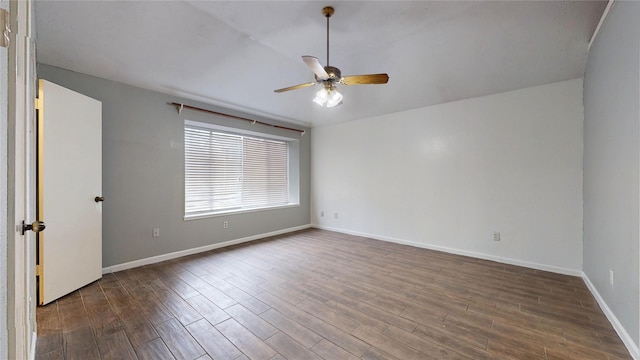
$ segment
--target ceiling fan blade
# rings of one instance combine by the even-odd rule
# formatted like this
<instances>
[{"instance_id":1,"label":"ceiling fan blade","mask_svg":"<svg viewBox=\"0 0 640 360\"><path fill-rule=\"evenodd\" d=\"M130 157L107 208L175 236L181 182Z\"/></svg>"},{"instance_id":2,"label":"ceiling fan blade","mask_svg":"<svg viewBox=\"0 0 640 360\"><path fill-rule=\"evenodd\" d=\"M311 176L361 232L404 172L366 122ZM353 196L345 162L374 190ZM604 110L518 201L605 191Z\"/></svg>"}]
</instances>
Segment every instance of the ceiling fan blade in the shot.
<instances>
[{"instance_id":1,"label":"ceiling fan blade","mask_svg":"<svg viewBox=\"0 0 640 360\"><path fill-rule=\"evenodd\" d=\"M279 93L303 88L315 85L318 84L315 82L312 82L308 83L300 84L288 87L275 90L274 91L274 92Z\"/></svg>"},{"instance_id":2,"label":"ceiling fan blade","mask_svg":"<svg viewBox=\"0 0 640 360\"><path fill-rule=\"evenodd\" d=\"M329 79L329 75L325 70L323 66L319 62L318 58L311 56L302 56L302 59L313 72L319 80L325 80Z\"/></svg>"},{"instance_id":3,"label":"ceiling fan blade","mask_svg":"<svg viewBox=\"0 0 640 360\"><path fill-rule=\"evenodd\" d=\"M389 76L384 73L380 74L356 75L344 76L341 82L346 85L371 84L385 84L389 81Z\"/></svg>"}]
</instances>

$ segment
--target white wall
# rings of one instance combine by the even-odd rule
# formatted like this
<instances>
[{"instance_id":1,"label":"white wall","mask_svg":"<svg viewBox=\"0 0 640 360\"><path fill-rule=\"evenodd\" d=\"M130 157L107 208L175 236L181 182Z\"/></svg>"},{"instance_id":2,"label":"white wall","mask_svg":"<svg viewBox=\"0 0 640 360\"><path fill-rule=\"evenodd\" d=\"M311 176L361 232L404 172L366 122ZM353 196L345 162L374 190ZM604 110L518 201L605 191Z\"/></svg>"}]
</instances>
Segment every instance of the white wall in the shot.
<instances>
[{"instance_id":1,"label":"white wall","mask_svg":"<svg viewBox=\"0 0 640 360\"><path fill-rule=\"evenodd\" d=\"M585 122L584 127L584 272L613 315L617 319L613 322L629 349L638 356L640 303L639 296L639 245L640 211L639 207L640 163L640 2L616 1L590 50L584 81ZM610 284L610 270L614 270L614 285Z\"/></svg>"},{"instance_id":2,"label":"white wall","mask_svg":"<svg viewBox=\"0 0 640 360\"><path fill-rule=\"evenodd\" d=\"M565 273L579 274L582 267L582 81L579 79L407 111L330 126L314 128L312 132L312 224L319 227L471 255ZM501 242L492 241L494 230L501 233Z\"/></svg>"}]
</instances>

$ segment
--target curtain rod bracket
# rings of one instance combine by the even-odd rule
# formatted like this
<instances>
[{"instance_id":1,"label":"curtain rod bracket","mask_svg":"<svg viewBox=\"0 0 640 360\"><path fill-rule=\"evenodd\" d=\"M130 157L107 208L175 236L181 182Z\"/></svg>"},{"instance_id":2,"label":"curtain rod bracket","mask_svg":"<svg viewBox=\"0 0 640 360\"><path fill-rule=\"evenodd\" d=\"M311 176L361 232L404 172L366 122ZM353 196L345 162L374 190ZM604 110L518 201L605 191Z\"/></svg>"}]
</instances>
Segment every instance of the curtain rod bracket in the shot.
<instances>
[{"instance_id":1,"label":"curtain rod bracket","mask_svg":"<svg viewBox=\"0 0 640 360\"><path fill-rule=\"evenodd\" d=\"M179 115L182 112L184 105L185 104L173 102L169 102L168 105L173 105L176 109Z\"/></svg>"}]
</instances>

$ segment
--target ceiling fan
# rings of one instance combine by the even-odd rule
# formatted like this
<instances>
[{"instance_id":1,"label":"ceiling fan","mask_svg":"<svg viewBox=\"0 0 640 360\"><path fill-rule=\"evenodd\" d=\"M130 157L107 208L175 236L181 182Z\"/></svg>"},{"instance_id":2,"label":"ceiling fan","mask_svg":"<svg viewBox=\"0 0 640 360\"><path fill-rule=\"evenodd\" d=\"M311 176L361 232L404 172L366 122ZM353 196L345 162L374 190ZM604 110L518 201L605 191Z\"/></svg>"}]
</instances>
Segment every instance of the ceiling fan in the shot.
<instances>
[{"instance_id":1,"label":"ceiling fan","mask_svg":"<svg viewBox=\"0 0 640 360\"><path fill-rule=\"evenodd\" d=\"M303 60L315 75L315 81L274 90L277 93L309 87L319 84L323 84L323 89L317 92L316 96L313 101L322 106L333 107L342 104L343 95L337 89L336 84L349 85L372 84L387 84L389 77L386 73L375 74L342 76L340 69L329 65L329 19L334 13L334 7L327 6L322 9L322 14L327 18L327 65L323 67L317 57L309 56L302 56Z\"/></svg>"}]
</instances>

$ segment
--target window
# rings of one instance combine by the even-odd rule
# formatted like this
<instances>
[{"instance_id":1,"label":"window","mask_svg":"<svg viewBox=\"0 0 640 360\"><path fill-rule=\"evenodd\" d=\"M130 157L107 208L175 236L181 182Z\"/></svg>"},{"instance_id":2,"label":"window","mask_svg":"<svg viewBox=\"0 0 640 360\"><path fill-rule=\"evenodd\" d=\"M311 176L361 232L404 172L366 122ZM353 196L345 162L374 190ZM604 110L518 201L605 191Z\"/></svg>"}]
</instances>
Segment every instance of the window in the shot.
<instances>
[{"instance_id":1,"label":"window","mask_svg":"<svg viewBox=\"0 0 640 360\"><path fill-rule=\"evenodd\" d=\"M296 181L290 181L290 151L293 143L292 139L277 138L262 134L238 132L232 132L225 128L207 124L185 121L185 218L208 216L217 214L285 206L298 202L293 190Z\"/></svg>"}]
</instances>

